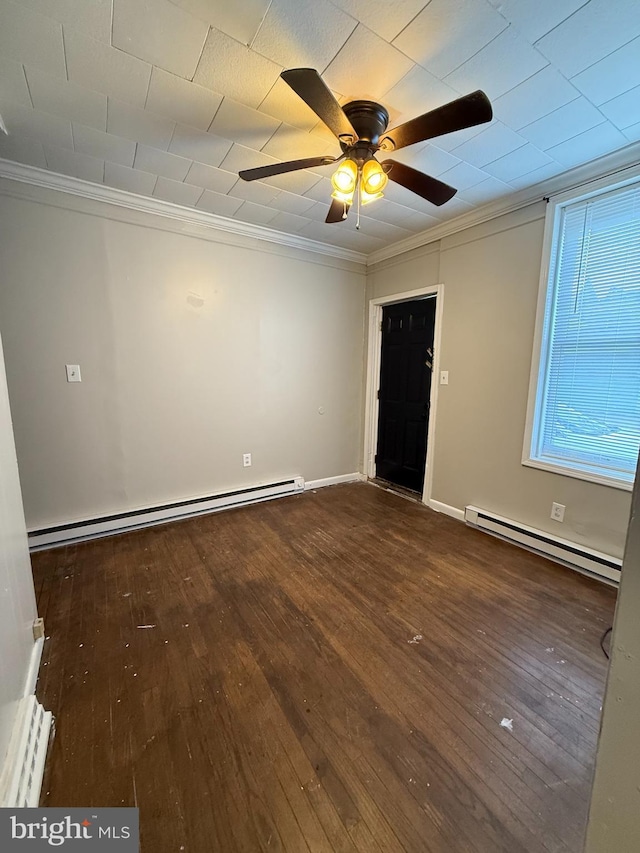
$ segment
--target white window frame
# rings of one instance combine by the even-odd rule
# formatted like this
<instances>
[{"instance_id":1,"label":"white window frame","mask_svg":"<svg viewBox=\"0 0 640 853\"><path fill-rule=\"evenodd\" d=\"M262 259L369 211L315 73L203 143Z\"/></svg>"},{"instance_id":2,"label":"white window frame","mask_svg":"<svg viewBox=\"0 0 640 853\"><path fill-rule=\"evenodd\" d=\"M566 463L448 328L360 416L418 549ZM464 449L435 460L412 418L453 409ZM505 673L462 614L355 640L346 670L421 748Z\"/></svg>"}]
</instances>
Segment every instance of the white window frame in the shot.
<instances>
[{"instance_id":1,"label":"white window frame","mask_svg":"<svg viewBox=\"0 0 640 853\"><path fill-rule=\"evenodd\" d=\"M532 444L535 428L536 405L539 385L544 381L541 371L543 356L542 349L546 310L549 291L554 287L558 238L561 224L561 211L569 205L640 182L640 171L635 167L633 170L625 170L626 176L618 179L608 176L589 183L588 187L576 188L554 196L548 200L545 222L540 279L526 419L522 463L523 465L627 491L632 491L633 483L583 469L578 462L573 468L568 464L554 464L532 457Z\"/></svg>"}]
</instances>

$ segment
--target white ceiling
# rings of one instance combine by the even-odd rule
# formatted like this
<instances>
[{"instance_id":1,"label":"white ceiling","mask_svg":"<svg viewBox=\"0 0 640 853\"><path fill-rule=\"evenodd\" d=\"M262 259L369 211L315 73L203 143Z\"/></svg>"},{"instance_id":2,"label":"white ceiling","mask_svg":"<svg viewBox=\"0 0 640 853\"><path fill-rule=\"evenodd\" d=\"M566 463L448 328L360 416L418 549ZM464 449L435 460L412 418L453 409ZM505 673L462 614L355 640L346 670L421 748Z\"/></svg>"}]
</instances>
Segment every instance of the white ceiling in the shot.
<instances>
[{"instance_id":1,"label":"white ceiling","mask_svg":"<svg viewBox=\"0 0 640 853\"><path fill-rule=\"evenodd\" d=\"M177 204L368 253L640 140L640 2L634 0L269 0L0 0L0 112L10 136L0 135L0 157ZM407 148L394 156L458 188L456 198L439 209L397 185L389 185L384 198L367 207L357 233L353 214L345 223L324 224L330 197L330 166L251 183L238 180L237 170L285 160L341 153L334 137L278 76L284 68L315 67L342 103L354 98L373 98L388 107L392 126L481 87L489 95L495 114L492 123Z\"/></svg>"}]
</instances>

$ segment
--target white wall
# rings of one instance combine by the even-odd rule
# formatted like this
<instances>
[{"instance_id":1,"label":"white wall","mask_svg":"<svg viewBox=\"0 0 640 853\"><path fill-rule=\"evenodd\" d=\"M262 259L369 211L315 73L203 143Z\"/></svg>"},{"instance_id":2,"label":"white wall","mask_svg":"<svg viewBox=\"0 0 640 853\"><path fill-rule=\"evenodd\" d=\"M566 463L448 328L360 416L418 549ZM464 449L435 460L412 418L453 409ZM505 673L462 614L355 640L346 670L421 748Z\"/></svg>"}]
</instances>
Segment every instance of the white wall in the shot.
<instances>
[{"instance_id":1,"label":"white wall","mask_svg":"<svg viewBox=\"0 0 640 853\"><path fill-rule=\"evenodd\" d=\"M373 267L368 279L368 299L437 283L444 283L444 306L440 368L449 371L449 386L439 386L436 429L434 436L434 477L432 498L457 509L473 504L614 556L622 556L630 506L630 492L522 466L521 462L542 251L545 205L541 203L449 236L437 243ZM562 525L548 518L553 500L567 506Z\"/></svg>"},{"instance_id":2,"label":"white wall","mask_svg":"<svg viewBox=\"0 0 640 853\"><path fill-rule=\"evenodd\" d=\"M0 201L0 326L5 342L7 369L28 527L34 528L237 488L293 475L310 480L358 471L361 435L361 393L365 278L363 266L242 237L230 246L219 233L58 193L6 183ZM83 375L81 384L66 383L64 363L79 363ZM241 467L244 452L253 453L253 467Z\"/></svg>"},{"instance_id":3,"label":"white wall","mask_svg":"<svg viewBox=\"0 0 640 853\"><path fill-rule=\"evenodd\" d=\"M32 627L37 614L21 497L2 351L2 344L0 340L0 779L5 768L5 758L19 703L24 695L34 644Z\"/></svg>"}]
</instances>

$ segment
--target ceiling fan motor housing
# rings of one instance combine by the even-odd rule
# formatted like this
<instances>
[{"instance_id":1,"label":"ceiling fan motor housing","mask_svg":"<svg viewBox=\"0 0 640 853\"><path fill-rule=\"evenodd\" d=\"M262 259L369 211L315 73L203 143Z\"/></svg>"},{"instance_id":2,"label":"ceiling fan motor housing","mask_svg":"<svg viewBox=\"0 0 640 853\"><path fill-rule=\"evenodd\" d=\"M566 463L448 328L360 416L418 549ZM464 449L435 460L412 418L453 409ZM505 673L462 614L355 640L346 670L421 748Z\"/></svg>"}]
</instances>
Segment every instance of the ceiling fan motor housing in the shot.
<instances>
[{"instance_id":1,"label":"ceiling fan motor housing","mask_svg":"<svg viewBox=\"0 0 640 853\"><path fill-rule=\"evenodd\" d=\"M369 147L377 147L380 136L387 128L389 120L389 114L383 106L375 102L366 100L357 100L344 105L343 110L357 134L360 143L367 143Z\"/></svg>"}]
</instances>

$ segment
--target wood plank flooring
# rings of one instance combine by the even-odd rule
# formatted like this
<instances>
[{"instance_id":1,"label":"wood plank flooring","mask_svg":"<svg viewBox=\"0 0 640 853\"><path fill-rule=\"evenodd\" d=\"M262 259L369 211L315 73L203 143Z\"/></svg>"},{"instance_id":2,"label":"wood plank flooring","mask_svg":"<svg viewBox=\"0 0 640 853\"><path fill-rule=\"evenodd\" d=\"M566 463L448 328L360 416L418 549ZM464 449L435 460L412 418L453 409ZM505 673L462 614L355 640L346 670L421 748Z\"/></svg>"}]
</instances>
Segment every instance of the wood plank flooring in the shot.
<instances>
[{"instance_id":1,"label":"wood plank flooring","mask_svg":"<svg viewBox=\"0 0 640 853\"><path fill-rule=\"evenodd\" d=\"M459 853L525 853L581 851L607 663L598 640L613 618L614 590L368 484L350 484L33 555L34 571L47 637L38 688L39 699L56 717L57 735L50 755L42 806L140 806L142 853L255 853L269 850L290 853Z\"/></svg>"}]
</instances>

